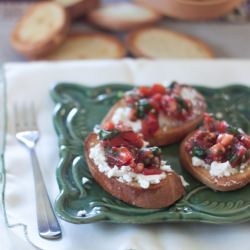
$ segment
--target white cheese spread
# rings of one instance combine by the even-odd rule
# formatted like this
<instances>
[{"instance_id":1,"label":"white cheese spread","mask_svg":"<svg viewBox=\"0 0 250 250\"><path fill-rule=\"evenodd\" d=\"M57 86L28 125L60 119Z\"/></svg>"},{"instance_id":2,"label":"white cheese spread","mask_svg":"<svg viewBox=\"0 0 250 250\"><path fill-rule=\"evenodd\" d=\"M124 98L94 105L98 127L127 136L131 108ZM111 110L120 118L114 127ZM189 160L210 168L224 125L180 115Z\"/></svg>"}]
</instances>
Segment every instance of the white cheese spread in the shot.
<instances>
[{"instance_id":1,"label":"white cheese spread","mask_svg":"<svg viewBox=\"0 0 250 250\"><path fill-rule=\"evenodd\" d=\"M236 168L233 168L230 163L231 162L227 161L222 163L214 161L210 164L205 163L202 159L199 158L194 156L193 158L192 156L192 165L196 167L203 167L209 170L209 172L211 176L219 177L227 177L231 175L235 174L239 172L239 168L241 171L245 168L246 164L242 164L242 165Z\"/></svg>"},{"instance_id":2,"label":"white cheese spread","mask_svg":"<svg viewBox=\"0 0 250 250\"><path fill-rule=\"evenodd\" d=\"M145 175L137 173L132 172L130 166L123 166L119 167L115 166L111 168L106 161L103 148L100 144L96 144L95 146L90 149L90 152L89 157L93 160L95 164L98 168L100 172L104 173L108 178L115 177L116 177L118 181L128 183L136 182L137 183L143 188L145 189L149 188L150 184L156 184L160 183L161 180L166 178L168 174L164 173L163 173L155 175ZM171 169L170 166L166 165L166 162L162 161L162 164L161 169Z\"/></svg>"},{"instance_id":3,"label":"white cheese spread","mask_svg":"<svg viewBox=\"0 0 250 250\"><path fill-rule=\"evenodd\" d=\"M129 107L125 107L121 108L117 108L112 117L112 119L111 119L114 124L119 124L117 123L122 122L126 125L129 126L134 130L132 131L138 132L140 131L142 127L141 120L139 119L135 121L130 121L129 117L131 110L131 108Z\"/></svg>"}]
</instances>

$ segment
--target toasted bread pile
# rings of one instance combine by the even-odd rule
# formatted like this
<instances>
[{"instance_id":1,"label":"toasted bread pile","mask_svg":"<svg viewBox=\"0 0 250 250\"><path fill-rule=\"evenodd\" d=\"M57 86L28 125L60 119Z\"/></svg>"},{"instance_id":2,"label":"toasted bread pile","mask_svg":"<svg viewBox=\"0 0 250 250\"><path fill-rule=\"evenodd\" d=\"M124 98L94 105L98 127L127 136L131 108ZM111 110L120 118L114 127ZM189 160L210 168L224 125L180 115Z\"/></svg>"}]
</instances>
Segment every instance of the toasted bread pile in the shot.
<instances>
[{"instance_id":1,"label":"toasted bread pile","mask_svg":"<svg viewBox=\"0 0 250 250\"><path fill-rule=\"evenodd\" d=\"M152 26L164 17L159 13L145 6L130 2L120 2L109 4L101 4L100 0L47 0L32 4L17 23L11 35L11 44L18 52L28 59L45 60L66 60L116 58L120 58L126 56L129 49L130 55L135 57L158 58L210 58L215 55L206 44L195 38L181 34L165 29ZM93 26L101 31L86 32L84 28L75 33L70 32L70 26L76 20L81 23ZM117 35L124 31L129 32L126 36L125 42L121 42ZM109 34L102 32L108 30L116 34Z\"/></svg>"}]
</instances>

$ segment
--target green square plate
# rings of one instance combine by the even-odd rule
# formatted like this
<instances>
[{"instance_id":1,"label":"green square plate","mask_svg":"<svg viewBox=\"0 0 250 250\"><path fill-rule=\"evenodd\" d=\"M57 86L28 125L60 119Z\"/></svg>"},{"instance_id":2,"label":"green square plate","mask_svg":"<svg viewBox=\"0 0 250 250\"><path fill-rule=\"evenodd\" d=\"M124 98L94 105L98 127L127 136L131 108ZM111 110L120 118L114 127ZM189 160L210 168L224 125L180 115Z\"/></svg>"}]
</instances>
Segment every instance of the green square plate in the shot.
<instances>
[{"instance_id":1,"label":"green square plate","mask_svg":"<svg viewBox=\"0 0 250 250\"><path fill-rule=\"evenodd\" d=\"M113 104L122 96L123 92L133 88L127 84L108 84L93 88L70 83L61 83L54 86L51 91L51 95L56 105L53 118L56 131L59 139L60 161L57 171L57 179L60 190L56 203L56 212L64 220L74 223L89 223L97 221L106 221L120 223L146 223L169 222L188 222L227 223L248 221L250 217L250 185L240 190L228 192L215 192L198 182L183 169L179 162L178 151L179 143L162 148L164 157L179 174L183 175L186 181L190 184L187 188L185 196L171 207L163 209L144 209L131 206L113 197L102 189L92 178L89 171L84 158L84 147L83 142L88 133L93 130L94 125L99 124L102 119ZM201 87L196 87L206 98L208 105L208 111L223 116L226 120L250 133L250 88L238 84L216 89ZM89 182L83 186L81 177L87 177ZM85 210L85 215L79 216L78 210Z\"/></svg>"}]
</instances>

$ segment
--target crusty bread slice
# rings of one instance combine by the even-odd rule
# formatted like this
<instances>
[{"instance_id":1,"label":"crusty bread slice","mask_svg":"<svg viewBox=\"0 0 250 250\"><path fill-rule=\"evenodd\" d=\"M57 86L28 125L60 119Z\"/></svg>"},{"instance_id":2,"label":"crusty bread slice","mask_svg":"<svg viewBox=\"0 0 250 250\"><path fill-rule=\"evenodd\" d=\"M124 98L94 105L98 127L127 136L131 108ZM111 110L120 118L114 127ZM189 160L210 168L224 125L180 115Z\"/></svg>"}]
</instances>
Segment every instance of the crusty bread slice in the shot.
<instances>
[{"instance_id":1,"label":"crusty bread slice","mask_svg":"<svg viewBox=\"0 0 250 250\"><path fill-rule=\"evenodd\" d=\"M115 58L119 58L125 56L126 51L122 43L116 38L110 35L99 33L79 33L75 34L72 34L68 36L61 46L57 48L57 49L47 56L42 58L48 60L67 60L88 59L92 59Z\"/></svg>"},{"instance_id":2,"label":"crusty bread slice","mask_svg":"<svg viewBox=\"0 0 250 250\"><path fill-rule=\"evenodd\" d=\"M196 38L172 31L164 28L152 27L144 27L131 32L127 38L127 45L130 51L133 55L137 57L156 58L210 58L214 57L214 54L210 48L204 43Z\"/></svg>"},{"instance_id":3,"label":"crusty bread slice","mask_svg":"<svg viewBox=\"0 0 250 250\"><path fill-rule=\"evenodd\" d=\"M19 52L25 56L29 58L35 58L43 56L54 50L64 39L68 31L69 27L69 19L67 13L64 8L60 5L56 3L49 1L45 1L31 5L25 13L23 17L19 20L14 29L11 36L11 41L14 48Z\"/></svg>"},{"instance_id":4,"label":"crusty bread slice","mask_svg":"<svg viewBox=\"0 0 250 250\"><path fill-rule=\"evenodd\" d=\"M166 207L172 204L183 196L184 192L184 188L181 181L180 177L176 173L172 172L167 172L167 177L158 184L151 184L149 188L145 189L141 188L137 183L124 183L119 181L114 177L108 178L105 174L100 172L98 168L89 156L90 152L90 148L94 146L99 142L96 134L92 133L88 137L85 142L85 158L88 164L89 169L91 173L94 178L106 191L110 193L117 198L132 205L144 208L161 208Z\"/></svg>"},{"instance_id":5,"label":"crusty bread slice","mask_svg":"<svg viewBox=\"0 0 250 250\"><path fill-rule=\"evenodd\" d=\"M199 105L198 103L194 106L195 114L192 118L184 122L176 122L175 120L171 120L167 117L163 119L165 119L164 125L158 129L155 133L150 135L149 137L145 137L145 140L149 142L152 146L159 146L168 145L179 141L183 138L189 133L196 128L198 124L202 121L204 113L206 109L206 104L204 99L197 91L197 98L199 98ZM108 113L104 118L101 124L105 124L110 121L111 121L114 114L118 108L127 107L125 99L121 99L112 107ZM189 87L186 88L189 89Z\"/></svg>"},{"instance_id":6,"label":"crusty bread slice","mask_svg":"<svg viewBox=\"0 0 250 250\"><path fill-rule=\"evenodd\" d=\"M152 24L161 19L162 15L148 8L134 3L124 2L119 3L107 4L92 12L88 15L88 19L91 23L103 28L115 31L122 31L132 29L139 26L148 24Z\"/></svg>"},{"instance_id":7,"label":"crusty bread slice","mask_svg":"<svg viewBox=\"0 0 250 250\"><path fill-rule=\"evenodd\" d=\"M194 131L185 138L182 142L180 148L180 159L183 166L189 173L204 184L212 189L220 191L229 191L239 189L247 185L250 181L250 164L249 164L245 167L243 172L239 172L231 175L229 176L225 176L221 177L211 176L208 170L201 166L202 167L196 166L194 167L192 164L192 158L185 149L185 144L193 134L197 132L195 131Z\"/></svg>"},{"instance_id":8,"label":"crusty bread slice","mask_svg":"<svg viewBox=\"0 0 250 250\"><path fill-rule=\"evenodd\" d=\"M100 0L53 0L56 2L60 4L65 7L69 14L71 18L75 18L86 15L87 14L95 9L99 6L100 2Z\"/></svg>"}]
</instances>

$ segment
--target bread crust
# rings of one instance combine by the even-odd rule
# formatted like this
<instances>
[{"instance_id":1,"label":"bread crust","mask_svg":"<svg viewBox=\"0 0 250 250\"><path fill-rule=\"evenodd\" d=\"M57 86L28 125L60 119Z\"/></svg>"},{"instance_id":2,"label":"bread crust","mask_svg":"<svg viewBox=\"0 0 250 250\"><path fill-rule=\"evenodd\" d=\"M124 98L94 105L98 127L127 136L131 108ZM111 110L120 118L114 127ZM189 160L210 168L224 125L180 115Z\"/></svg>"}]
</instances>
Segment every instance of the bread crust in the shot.
<instances>
[{"instance_id":1,"label":"bread crust","mask_svg":"<svg viewBox=\"0 0 250 250\"><path fill-rule=\"evenodd\" d=\"M87 19L90 23L99 27L113 31L126 31L134 29L139 27L140 26L144 26L152 24L158 21L162 18L162 15L152 10L153 11L150 10L152 13L150 17L149 16L147 20L133 20L129 18L126 19L128 20L122 20L113 16L106 15L99 10L101 9L97 9L89 14L87 18ZM109 6L113 6L121 4L119 3L115 3L111 4L107 4L103 6ZM149 9L148 8L143 6L143 8ZM139 6L141 5L136 5Z\"/></svg>"},{"instance_id":2,"label":"bread crust","mask_svg":"<svg viewBox=\"0 0 250 250\"><path fill-rule=\"evenodd\" d=\"M245 168L243 173L237 173L227 177L225 176L219 178L214 176L211 176L208 170L201 166L195 166L195 168L192 164L192 158L185 149L185 143L199 130L195 130L186 137L182 142L180 148L180 159L183 167L192 175L201 182L207 186L214 190L221 191L229 191L239 189L243 187L249 183L250 181L250 164L248 164Z\"/></svg>"},{"instance_id":3,"label":"bread crust","mask_svg":"<svg viewBox=\"0 0 250 250\"><path fill-rule=\"evenodd\" d=\"M147 26L149 27L143 27L135 30L129 33L126 39L126 44L128 49L132 54L133 56L138 57L143 57L151 59L154 59L155 57L150 56L145 53L137 46L136 45L136 40L138 36L140 36L141 33L146 32L153 29L161 32L165 32L170 33L182 39L188 40L194 43L201 48L206 56L206 58L213 58L216 56L215 55L211 48L206 44L200 40L194 37L181 33L173 31L168 29L157 27Z\"/></svg>"},{"instance_id":4,"label":"bread crust","mask_svg":"<svg viewBox=\"0 0 250 250\"><path fill-rule=\"evenodd\" d=\"M11 42L13 47L19 52L26 57L31 59L35 59L44 56L52 51L62 43L68 33L70 22L69 16L64 8L58 4L50 1L46 1L42 2L39 2L31 5L25 13L23 17L18 21L11 35ZM49 36L40 41L27 43L27 42L20 41L19 35L19 31L25 20L32 14L35 9L40 8L47 4L52 4L60 8L63 14L63 22L58 29L57 29Z\"/></svg>"},{"instance_id":5,"label":"bread crust","mask_svg":"<svg viewBox=\"0 0 250 250\"><path fill-rule=\"evenodd\" d=\"M125 47L123 45L116 37L102 33L98 32L84 32L80 33L75 33L69 34L64 42L66 42L69 40L71 40L83 38L89 38L93 37L103 38L114 44L117 48L117 53L111 57L114 58L120 58L125 56L127 52L126 51ZM53 51L52 53L44 57L43 57L39 59L48 60L59 60L53 57ZM85 59L88 57L80 57L78 58L73 58L76 59ZM63 49L60 53L64 53ZM81 51L79 48L79 53L81 53ZM60 50L60 47L56 49ZM68 60L66 59L61 59L64 60ZM94 50L93 53L95 53Z\"/></svg>"},{"instance_id":6,"label":"bread crust","mask_svg":"<svg viewBox=\"0 0 250 250\"><path fill-rule=\"evenodd\" d=\"M180 177L176 173L172 172L167 172L167 177L158 184L151 184L148 189L144 189L140 187L137 183L123 183L118 181L116 177L109 178L103 173L100 172L98 168L89 156L90 148L94 146L99 142L96 134L92 133L86 138L85 144L85 157L90 171L95 180L108 192L117 198L125 202L138 207L147 208L161 208L169 206L182 197L184 193L184 189Z\"/></svg>"},{"instance_id":7,"label":"bread crust","mask_svg":"<svg viewBox=\"0 0 250 250\"><path fill-rule=\"evenodd\" d=\"M95 9L99 7L100 3L100 0L82 0L74 4L67 6L66 9L72 19L80 17L85 15L89 13Z\"/></svg>"},{"instance_id":8,"label":"bread crust","mask_svg":"<svg viewBox=\"0 0 250 250\"><path fill-rule=\"evenodd\" d=\"M149 7L169 17L175 18L183 20L208 20L218 18L224 16L238 6L244 1L241 0L234 0L226 1L228 0L218 1L202 1L170 0L159 0L155 1L149 0L135 0L139 3Z\"/></svg>"},{"instance_id":9,"label":"bread crust","mask_svg":"<svg viewBox=\"0 0 250 250\"><path fill-rule=\"evenodd\" d=\"M190 132L196 128L198 124L202 121L203 117L203 112L201 112L201 114L196 116L194 119L186 121L185 122L178 125L172 126L174 127L167 127L167 126L159 128L156 132L149 137L145 138L147 142L151 145L155 146L159 146L168 145L179 141L183 138ZM126 104L124 99L122 99L116 103L110 110L101 123L102 125L111 120L115 112L118 108L126 107ZM206 105L204 108L204 112L206 110L205 109Z\"/></svg>"}]
</instances>

